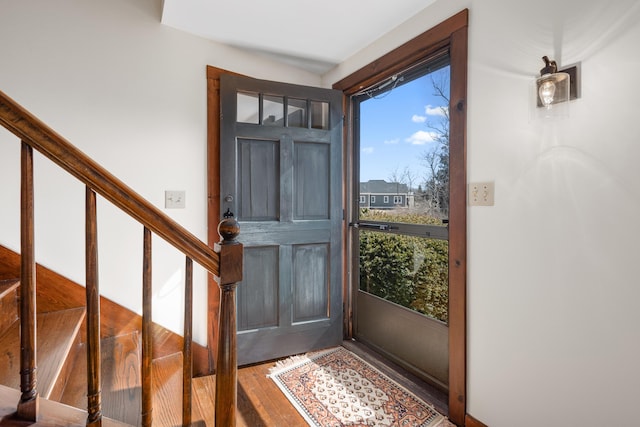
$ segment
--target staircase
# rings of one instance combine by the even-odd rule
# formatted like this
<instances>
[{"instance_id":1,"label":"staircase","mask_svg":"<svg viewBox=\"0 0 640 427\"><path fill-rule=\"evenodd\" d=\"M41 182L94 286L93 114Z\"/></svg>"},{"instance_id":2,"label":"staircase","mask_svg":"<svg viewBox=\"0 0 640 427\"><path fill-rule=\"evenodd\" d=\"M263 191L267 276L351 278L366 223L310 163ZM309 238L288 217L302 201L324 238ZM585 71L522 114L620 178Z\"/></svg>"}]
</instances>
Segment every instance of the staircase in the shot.
<instances>
[{"instance_id":1,"label":"staircase","mask_svg":"<svg viewBox=\"0 0 640 427\"><path fill-rule=\"evenodd\" d=\"M38 388L41 399L41 408L44 412L39 423L58 425L86 425L87 391L86 346L81 333L86 311L84 306L37 313L37 338ZM119 335L101 339L102 415L104 425L141 425L141 338L137 330ZM19 355L20 349L18 308L19 288L19 279L0 280L0 419L3 426L10 421L3 419L15 411L14 407L8 406L16 403L20 397ZM181 351L153 359L152 366L153 377L152 384L153 413L152 418L154 426L174 426L182 424L182 409L183 359ZM213 397L215 386L215 375L192 378L192 395L195 402L192 406L191 421L193 425L214 425ZM44 308L52 304L40 300L38 305ZM24 422L15 421L15 425L24 425ZM41 294L48 295L45 289Z\"/></svg>"},{"instance_id":2,"label":"staircase","mask_svg":"<svg viewBox=\"0 0 640 427\"><path fill-rule=\"evenodd\" d=\"M236 426L237 380L235 286L242 278L243 246L235 240L239 232L236 220L226 217L217 228L222 240L211 248L177 223L6 95L0 91L0 124L17 137L21 145L20 166L20 252L14 276L0 269L0 425L85 425L95 427L121 424L141 426L210 425L232 427ZM36 264L34 241L34 150L39 152L85 185L85 255L86 279L82 298L60 290L58 284L47 283L52 274ZM142 225L143 239L142 317L135 322L140 329L122 331L112 313L102 315L105 306L112 307L100 294L98 283L97 224L97 194ZM155 342L165 342L164 333L151 320L152 235L160 237L185 256L185 285L184 328L181 350L165 354L156 352ZM219 317L217 324L217 342L208 342L208 354L216 354L216 378L192 378L194 354L191 338L193 303L193 262L198 263L216 278L220 294ZM43 287L50 289L50 294L41 292Z\"/></svg>"}]
</instances>

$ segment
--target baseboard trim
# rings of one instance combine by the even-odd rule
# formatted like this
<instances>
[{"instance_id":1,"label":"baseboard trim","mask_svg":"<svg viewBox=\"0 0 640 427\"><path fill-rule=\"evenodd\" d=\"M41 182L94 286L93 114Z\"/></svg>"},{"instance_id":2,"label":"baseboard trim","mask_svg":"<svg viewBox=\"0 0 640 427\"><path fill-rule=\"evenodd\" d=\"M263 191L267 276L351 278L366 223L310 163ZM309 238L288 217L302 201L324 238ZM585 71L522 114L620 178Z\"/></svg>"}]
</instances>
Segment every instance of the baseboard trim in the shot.
<instances>
[{"instance_id":1,"label":"baseboard trim","mask_svg":"<svg viewBox=\"0 0 640 427\"><path fill-rule=\"evenodd\" d=\"M470 415L466 413L465 420L465 427L488 427L487 425L479 421Z\"/></svg>"}]
</instances>

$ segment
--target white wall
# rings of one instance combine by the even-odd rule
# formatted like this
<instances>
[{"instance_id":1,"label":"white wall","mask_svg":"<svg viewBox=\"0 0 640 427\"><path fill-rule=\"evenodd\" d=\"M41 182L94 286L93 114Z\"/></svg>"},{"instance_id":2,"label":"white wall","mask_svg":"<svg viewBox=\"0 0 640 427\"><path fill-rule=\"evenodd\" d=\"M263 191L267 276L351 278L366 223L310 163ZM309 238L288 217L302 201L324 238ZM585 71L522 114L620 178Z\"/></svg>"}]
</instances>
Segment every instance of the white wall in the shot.
<instances>
[{"instance_id":1,"label":"white wall","mask_svg":"<svg viewBox=\"0 0 640 427\"><path fill-rule=\"evenodd\" d=\"M166 211L202 239L206 240L205 169L206 130L205 65L209 64L265 78L327 86L465 7L470 8L468 111L468 180L496 182L496 206L470 208L468 212L468 412L493 427L634 425L640 379L640 289L637 274L640 201L640 104L634 99L640 92L640 1L579 0L522 2L507 0L441 0L320 79L304 72L270 63L159 25L159 5L153 0L0 1L0 89L16 99L158 206L162 206L164 189L187 190L187 209ZM83 284L83 188L39 160L36 164L38 261ZM141 247L141 228L101 202L100 213L101 288L106 295L137 311L140 305L139 291ZM571 118L560 123L530 121L529 88L545 54L564 64L582 62L582 99L572 103ZM0 243L18 249L18 143L0 131ZM183 259L156 243L154 260L155 317L179 326L178 287L182 281ZM196 282L199 319L204 319L204 273L197 271ZM557 9L549 22L540 10L544 6ZM204 342L204 320L195 334Z\"/></svg>"},{"instance_id":2,"label":"white wall","mask_svg":"<svg viewBox=\"0 0 640 427\"><path fill-rule=\"evenodd\" d=\"M164 208L164 190L186 190L186 209L164 211L202 240L206 242L206 64L268 79L285 78L294 83L318 85L321 77L283 65L261 60L233 49L198 38L160 24L160 0L96 0L22 1L0 0L0 89L20 103L158 207ZM39 156L36 160L36 254L38 262L80 283L84 284L84 189L78 182ZM135 311L140 312L141 292L142 227L103 200L99 200L99 231L100 287L104 295ZM184 258L156 237L153 250L154 319L176 331L181 332L184 273ZM0 243L16 251L19 247L19 141L2 129L0 138ZM206 273L198 267L195 272L195 313L194 336L199 343L206 343Z\"/></svg>"},{"instance_id":3,"label":"white wall","mask_svg":"<svg viewBox=\"0 0 640 427\"><path fill-rule=\"evenodd\" d=\"M468 103L468 181L496 181L495 206L468 208L468 412L492 427L637 425L640 377L640 281L638 277L640 224L640 102L636 99L640 93L640 1L570 0L561 1L454 0L440 1L323 77L328 85L466 7L470 9ZM563 64L582 62L582 98L571 103L571 117L559 123L530 120L530 87L545 54Z\"/></svg>"}]
</instances>

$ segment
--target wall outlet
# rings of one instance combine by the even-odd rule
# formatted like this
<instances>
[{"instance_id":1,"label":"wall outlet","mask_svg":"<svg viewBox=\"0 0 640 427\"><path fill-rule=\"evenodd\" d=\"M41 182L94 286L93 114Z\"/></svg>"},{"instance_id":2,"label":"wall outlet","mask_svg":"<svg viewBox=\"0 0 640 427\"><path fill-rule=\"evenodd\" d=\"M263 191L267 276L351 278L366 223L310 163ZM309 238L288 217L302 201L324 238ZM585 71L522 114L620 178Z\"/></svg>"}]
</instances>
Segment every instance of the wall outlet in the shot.
<instances>
[{"instance_id":1,"label":"wall outlet","mask_svg":"<svg viewBox=\"0 0 640 427\"><path fill-rule=\"evenodd\" d=\"M470 183L468 186L468 204L471 206L494 206L494 182L482 182L480 183Z\"/></svg>"},{"instance_id":2,"label":"wall outlet","mask_svg":"<svg viewBox=\"0 0 640 427\"><path fill-rule=\"evenodd\" d=\"M185 197L185 191L183 190L178 191L172 190L165 190L165 208L173 208L184 209L186 205Z\"/></svg>"}]
</instances>

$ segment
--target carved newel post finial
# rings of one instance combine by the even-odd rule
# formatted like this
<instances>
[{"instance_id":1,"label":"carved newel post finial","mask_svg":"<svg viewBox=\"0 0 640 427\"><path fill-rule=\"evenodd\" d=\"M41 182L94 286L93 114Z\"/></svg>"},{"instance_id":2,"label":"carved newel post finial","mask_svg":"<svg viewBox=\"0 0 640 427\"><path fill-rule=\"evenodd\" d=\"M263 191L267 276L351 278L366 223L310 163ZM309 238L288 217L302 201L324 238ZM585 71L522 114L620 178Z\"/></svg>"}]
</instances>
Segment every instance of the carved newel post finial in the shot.
<instances>
[{"instance_id":1,"label":"carved newel post finial","mask_svg":"<svg viewBox=\"0 0 640 427\"><path fill-rule=\"evenodd\" d=\"M239 225L230 209L227 209L223 216L225 218L218 224L218 232L224 241L220 242L223 244L238 243L234 241L240 233L240 229Z\"/></svg>"}]
</instances>

